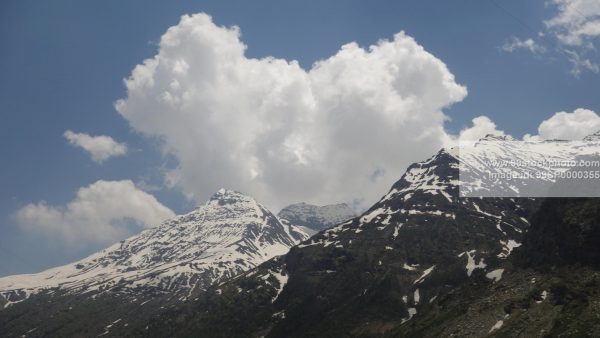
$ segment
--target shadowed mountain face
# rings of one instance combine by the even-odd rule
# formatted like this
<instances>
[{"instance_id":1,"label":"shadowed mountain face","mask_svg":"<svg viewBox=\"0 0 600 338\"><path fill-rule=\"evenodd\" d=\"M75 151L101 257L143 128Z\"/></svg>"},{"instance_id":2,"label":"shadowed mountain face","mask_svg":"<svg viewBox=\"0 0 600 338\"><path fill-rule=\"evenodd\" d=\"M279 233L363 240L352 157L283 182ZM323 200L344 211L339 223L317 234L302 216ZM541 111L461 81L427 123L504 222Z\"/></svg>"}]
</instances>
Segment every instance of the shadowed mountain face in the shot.
<instances>
[{"instance_id":1,"label":"shadowed mountain face","mask_svg":"<svg viewBox=\"0 0 600 338\"><path fill-rule=\"evenodd\" d=\"M409 327L400 327L390 332L391 336L449 336L472 337L490 336L507 337L600 337L600 323L597 319L600 312L600 274L599 268L600 226L600 199L577 198L551 198L543 201L540 207L531 218L531 225L523 243L503 265L504 271L502 279L491 285L474 280L462 284L451 293L435 301L436 306L422 317L416 317Z\"/></svg>"},{"instance_id":2,"label":"shadowed mountain face","mask_svg":"<svg viewBox=\"0 0 600 338\"><path fill-rule=\"evenodd\" d=\"M517 256L520 263L529 266L548 269L573 264L586 265L595 268L600 268L600 199L584 198L554 198L546 200L532 219L533 223L537 225L530 230L525 238L525 245Z\"/></svg>"}]
</instances>

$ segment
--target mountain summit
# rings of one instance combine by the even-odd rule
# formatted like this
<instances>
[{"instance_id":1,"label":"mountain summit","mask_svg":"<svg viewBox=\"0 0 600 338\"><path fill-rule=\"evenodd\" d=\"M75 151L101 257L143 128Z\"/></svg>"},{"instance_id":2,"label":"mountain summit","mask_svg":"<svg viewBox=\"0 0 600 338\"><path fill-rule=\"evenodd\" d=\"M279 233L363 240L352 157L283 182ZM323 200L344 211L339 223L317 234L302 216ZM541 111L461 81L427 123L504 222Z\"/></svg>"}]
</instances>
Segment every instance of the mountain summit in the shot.
<instances>
[{"instance_id":1,"label":"mountain summit","mask_svg":"<svg viewBox=\"0 0 600 338\"><path fill-rule=\"evenodd\" d=\"M588 135L583 138L583 141L589 141L587 142L596 141L600 141L600 130L599 130L595 132L589 135Z\"/></svg>"},{"instance_id":2,"label":"mountain summit","mask_svg":"<svg viewBox=\"0 0 600 338\"><path fill-rule=\"evenodd\" d=\"M58 291L72 294L112 291L133 296L187 292L193 289L204 289L215 283L252 268L275 256L284 254L294 245L309 236L295 227L282 224L270 211L250 197L235 191L220 189L202 206L187 214L174 217L153 228L111 246L80 261L34 274L11 276L0 278L0 306L5 297L5 306L24 300L31 295L44 291Z\"/></svg>"},{"instance_id":3,"label":"mountain summit","mask_svg":"<svg viewBox=\"0 0 600 338\"><path fill-rule=\"evenodd\" d=\"M348 220L356 216L356 212L345 203L322 206L318 206L305 203L298 203L287 206L278 213L278 218L285 224L292 224L311 234Z\"/></svg>"}]
</instances>

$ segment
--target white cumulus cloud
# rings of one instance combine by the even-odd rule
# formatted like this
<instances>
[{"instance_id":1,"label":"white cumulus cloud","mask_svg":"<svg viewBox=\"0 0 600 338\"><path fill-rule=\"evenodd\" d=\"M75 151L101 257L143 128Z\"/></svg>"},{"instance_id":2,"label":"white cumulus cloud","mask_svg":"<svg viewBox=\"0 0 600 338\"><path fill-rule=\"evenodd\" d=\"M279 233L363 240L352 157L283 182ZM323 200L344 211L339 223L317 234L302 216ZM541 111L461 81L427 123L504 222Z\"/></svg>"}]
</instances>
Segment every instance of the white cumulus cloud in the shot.
<instances>
[{"instance_id":1,"label":"white cumulus cloud","mask_svg":"<svg viewBox=\"0 0 600 338\"><path fill-rule=\"evenodd\" d=\"M134 68L130 77L126 79L127 97L116 102L116 108L135 130L163 141L163 151L178 159L178 166L167 174L168 182L196 200L202 200L222 186L248 192L275 209L291 202L304 201L322 204L340 201L361 201L368 204L380 197L411 163L422 158L423 154L437 151L449 138L442 127L446 118L442 109L462 100L467 94L466 88L459 84L443 62L428 52L411 37L402 32L366 48L350 42L329 58L317 62L307 71L296 62L272 57L257 59L246 57L239 27L217 26L207 14L200 14L184 17L161 37L157 54Z\"/></svg>"},{"instance_id":2,"label":"white cumulus cloud","mask_svg":"<svg viewBox=\"0 0 600 338\"><path fill-rule=\"evenodd\" d=\"M82 148L84 150L89 153L93 161L100 163L111 157L125 155L127 152L127 148L125 144L116 142L114 139L108 136L91 136L85 133L76 133L70 130L66 130L63 135L71 145Z\"/></svg>"},{"instance_id":3,"label":"white cumulus cloud","mask_svg":"<svg viewBox=\"0 0 600 338\"><path fill-rule=\"evenodd\" d=\"M502 136L506 135L504 131L498 130L496 125L489 117L485 116L480 116L472 119L473 126L466 128L462 129L459 134L458 139L459 142L473 143L479 140L489 134L498 136Z\"/></svg>"},{"instance_id":4,"label":"white cumulus cloud","mask_svg":"<svg viewBox=\"0 0 600 338\"><path fill-rule=\"evenodd\" d=\"M548 119L544 120L538 127L538 135L524 135L524 140L547 140L552 139L575 140L581 140L586 136L594 133L600 130L600 117L594 111L582 108L578 108L572 112L558 112Z\"/></svg>"},{"instance_id":5,"label":"white cumulus cloud","mask_svg":"<svg viewBox=\"0 0 600 338\"><path fill-rule=\"evenodd\" d=\"M173 217L174 213L155 199L152 195L140 190L129 180L117 181L106 181L100 180L90 185L79 189L74 199L64 206L50 206L43 202L26 205L17 211L16 218L21 228L29 233L41 235L46 238L69 246L76 247L91 243L98 244L108 244L117 241L137 232L136 229L149 227L157 225L163 220Z\"/></svg>"}]
</instances>

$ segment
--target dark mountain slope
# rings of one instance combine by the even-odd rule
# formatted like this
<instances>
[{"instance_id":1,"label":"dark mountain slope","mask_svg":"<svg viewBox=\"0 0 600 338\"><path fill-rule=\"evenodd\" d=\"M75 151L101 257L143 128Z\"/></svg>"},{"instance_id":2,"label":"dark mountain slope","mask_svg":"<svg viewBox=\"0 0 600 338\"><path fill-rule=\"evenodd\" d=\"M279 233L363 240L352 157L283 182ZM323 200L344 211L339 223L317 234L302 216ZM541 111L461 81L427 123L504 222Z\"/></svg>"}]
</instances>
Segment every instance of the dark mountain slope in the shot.
<instances>
[{"instance_id":1,"label":"dark mountain slope","mask_svg":"<svg viewBox=\"0 0 600 338\"><path fill-rule=\"evenodd\" d=\"M596 268L600 267L600 200L594 199L574 198L570 199L562 198L552 198L545 201L539 212L534 215L532 222L540 226L533 227L525 238L525 245L519 255L520 261L528 266L550 268L570 264L588 265Z\"/></svg>"},{"instance_id":2,"label":"dark mountain slope","mask_svg":"<svg viewBox=\"0 0 600 338\"><path fill-rule=\"evenodd\" d=\"M475 283L474 279L434 302L431 310L408 325L394 330L390 335L411 337L418 336L446 336L479 337L488 335L502 337L600 337L600 278L598 250L600 246L600 239L597 235L600 228L600 199L546 199L533 217L530 229L521 247L516 249L513 257L504 263L505 272L501 280L491 285Z\"/></svg>"},{"instance_id":3,"label":"dark mountain slope","mask_svg":"<svg viewBox=\"0 0 600 338\"><path fill-rule=\"evenodd\" d=\"M600 227L600 199L548 199L534 216L529 234L515 255L499 262L498 269L504 269L501 278L491 282L482 269L474 269L470 278L453 273L451 260L436 274L435 269L422 281L409 278L403 271L390 266L375 264L369 256L378 254L376 239L361 247L359 255L333 247L330 251L320 252L313 246L293 249L287 256L270 261L259 268L221 286L218 292L209 292L184 308L174 308L159 316L161 325L150 326L155 334L215 336L215 332L223 332L222 336L247 336L296 337L307 336L330 337L357 336L424 337L600 337L600 274L596 250L600 245L596 232ZM281 286L270 274L280 271L282 266L286 269L290 279L281 293L277 293ZM410 320L406 320L406 313L412 304L418 311ZM417 305L415 294L407 291L416 284L420 290Z\"/></svg>"}]
</instances>

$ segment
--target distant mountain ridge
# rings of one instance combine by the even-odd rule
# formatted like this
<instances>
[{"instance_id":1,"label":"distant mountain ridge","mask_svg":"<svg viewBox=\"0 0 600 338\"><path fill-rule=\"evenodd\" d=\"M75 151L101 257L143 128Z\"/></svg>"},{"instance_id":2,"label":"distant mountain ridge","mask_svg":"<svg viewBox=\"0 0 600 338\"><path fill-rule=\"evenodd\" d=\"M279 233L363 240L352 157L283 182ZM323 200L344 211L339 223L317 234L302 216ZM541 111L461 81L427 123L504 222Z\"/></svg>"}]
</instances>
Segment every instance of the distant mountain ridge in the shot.
<instances>
[{"instance_id":1,"label":"distant mountain ridge","mask_svg":"<svg viewBox=\"0 0 600 338\"><path fill-rule=\"evenodd\" d=\"M278 218L287 224L291 224L298 227L302 227L307 232L312 234L348 220L357 216L356 212L345 203L320 206L313 205L302 202L290 205L282 209L278 214Z\"/></svg>"},{"instance_id":2,"label":"distant mountain ridge","mask_svg":"<svg viewBox=\"0 0 600 338\"><path fill-rule=\"evenodd\" d=\"M34 274L11 276L0 278L0 295L4 297L6 306L21 301L38 292L55 290L70 293L92 293L110 291L136 296L169 293L188 293L193 289L201 289L250 269L275 256L285 254L292 246L309 237L306 233L292 225L282 224L270 211L250 197L234 191L221 189L211 197L207 203L187 214L168 220L157 226L109 247L80 261Z\"/></svg>"}]
</instances>

